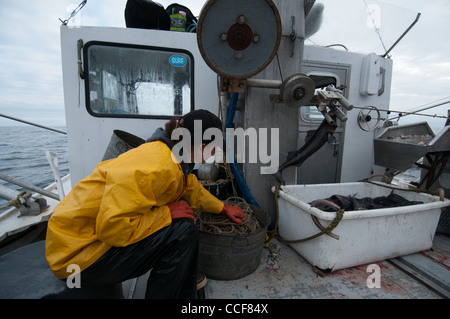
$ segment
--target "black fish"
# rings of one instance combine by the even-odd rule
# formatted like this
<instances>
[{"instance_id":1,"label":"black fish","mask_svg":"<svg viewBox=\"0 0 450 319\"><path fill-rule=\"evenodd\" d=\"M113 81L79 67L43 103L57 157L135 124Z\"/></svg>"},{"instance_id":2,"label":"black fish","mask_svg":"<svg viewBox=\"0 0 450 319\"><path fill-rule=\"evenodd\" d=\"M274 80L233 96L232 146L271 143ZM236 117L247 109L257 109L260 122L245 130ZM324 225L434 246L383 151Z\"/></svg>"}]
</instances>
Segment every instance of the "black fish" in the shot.
<instances>
[{"instance_id":1,"label":"black fish","mask_svg":"<svg viewBox=\"0 0 450 319\"><path fill-rule=\"evenodd\" d=\"M348 196L336 195L334 195L329 198L326 199L326 200L335 204L346 211L354 209L353 208L352 197ZM323 211L332 212L334 211L334 209L328 205L320 203L315 206L315 207Z\"/></svg>"},{"instance_id":2,"label":"black fish","mask_svg":"<svg viewBox=\"0 0 450 319\"><path fill-rule=\"evenodd\" d=\"M420 201L410 201L399 195L393 193L393 190L390 195L386 196L381 196L373 198L370 197L358 198L351 196L333 195L325 200L332 202L336 204L342 209L346 211L365 210L369 210L376 209L397 207L413 205L420 204L424 203ZM325 204L317 204L315 207L323 211L334 211L332 208Z\"/></svg>"},{"instance_id":3,"label":"black fish","mask_svg":"<svg viewBox=\"0 0 450 319\"><path fill-rule=\"evenodd\" d=\"M413 205L418 204L423 204L423 202L419 201L410 201L399 195L393 193L393 191L387 196L381 196L374 199L374 202L384 208L393 207L397 207Z\"/></svg>"},{"instance_id":4,"label":"black fish","mask_svg":"<svg viewBox=\"0 0 450 319\"><path fill-rule=\"evenodd\" d=\"M374 199L370 198L371 197L366 197L359 199L355 197L352 197L353 210L361 210L374 209L383 208L382 205L377 204Z\"/></svg>"},{"instance_id":5,"label":"black fish","mask_svg":"<svg viewBox=\"0 0 450 319\"><path fill-rule=\"evenodd\" d=\"M277 172L273 175L279 183L284 184L282 177L282 171L286 168L292 166L299 166L308 158L321 148L328 140L328 135L333 134L337 127L333 125L329 125L325 119L316 131L315 131L313 135L305 144L305 145L298 150L289 154L285 162L281 164Z\"/></svg>"}]
</instances>

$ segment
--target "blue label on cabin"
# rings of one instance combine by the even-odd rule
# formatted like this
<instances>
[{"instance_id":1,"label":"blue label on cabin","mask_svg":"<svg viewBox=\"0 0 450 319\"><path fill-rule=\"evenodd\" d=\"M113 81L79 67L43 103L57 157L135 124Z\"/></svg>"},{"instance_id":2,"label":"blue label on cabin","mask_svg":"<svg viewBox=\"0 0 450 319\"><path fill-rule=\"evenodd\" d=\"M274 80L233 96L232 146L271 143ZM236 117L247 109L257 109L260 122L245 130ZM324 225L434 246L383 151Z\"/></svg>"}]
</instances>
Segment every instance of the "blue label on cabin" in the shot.
<instances>
[{"instance_id":1,"label":"blue label on cabin","mask_svg":"<svg viewBox=\"0 0 450 319\"><path fill-rule=\"evenodd\" d=\"M187 59L181 56L171 56L169 60L171 65L177 67L181 67L185 65L187 61L185 60Z\"/></svg>"}]
</instances>

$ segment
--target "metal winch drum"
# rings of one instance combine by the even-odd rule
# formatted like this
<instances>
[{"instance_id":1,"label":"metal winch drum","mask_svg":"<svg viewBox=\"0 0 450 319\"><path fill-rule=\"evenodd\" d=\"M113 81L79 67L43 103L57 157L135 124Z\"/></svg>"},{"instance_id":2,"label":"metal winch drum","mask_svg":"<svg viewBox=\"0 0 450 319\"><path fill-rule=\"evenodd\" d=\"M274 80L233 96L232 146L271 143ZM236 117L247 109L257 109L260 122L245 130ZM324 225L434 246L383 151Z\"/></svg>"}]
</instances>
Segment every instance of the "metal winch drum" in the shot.
<instances>
[{"instance_id":1,"label":"metal winch drum","mask_svg":"<svg viewBox=\"0 0 450 319\"><path fill-rule=\"evenodd\" d=\"M255 87L279 89L280 93L271 103L283 103L290 107L300 107L307 104L314 95L315 85L312 79L304 74L293 74L283 81L271 80L249 79L262 71L271 63L278 52L282 37L282 22L278 9L272 0L209 0L202 9L197 28L197 39L199 50L206 64L216 73L225 79L225 83L238 82L237 88L231 84L231 91L245 88L245 85Z\"/></svg>"},{"instance_id":2,"label":"metal winch drum","mask_svg":"<svg viewBox=\"0 0 450 319\"><path fill-rule=\"evenodd\" d=\"M264 70L276 55L281 41L282 33L281 19L277 8L272 0L211 0L206 3L201 12L197 30L197 40L199 49L203 58L210 68L218 74L226 78L246 79Z\"/></svg>"},{"instance_id":3,"label":"metal winch drum","mask_svg":"<svg viewBox=\"0 0 450 319\"><path fill-rule=\"evenodd\" d=\"M269 223L269 219L267 215L264 211L257 207L249 205L253 212L253 214L258 220L262 226L259 230L249 234L243 235L225 235L199 232L200 249L199 256L199 271L203 272L208 278L219 280L235 280L243 278L253 273L259 266Z\"/></svg>"}]
</instances>

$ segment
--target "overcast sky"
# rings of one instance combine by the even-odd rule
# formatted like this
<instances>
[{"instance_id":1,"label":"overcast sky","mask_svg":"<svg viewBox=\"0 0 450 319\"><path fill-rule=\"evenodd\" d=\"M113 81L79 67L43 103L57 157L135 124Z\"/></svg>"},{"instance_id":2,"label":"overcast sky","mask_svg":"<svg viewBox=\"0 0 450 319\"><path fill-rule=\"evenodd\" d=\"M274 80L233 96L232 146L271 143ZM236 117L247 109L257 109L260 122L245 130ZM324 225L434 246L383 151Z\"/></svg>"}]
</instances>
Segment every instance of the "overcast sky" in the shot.
<instances>
[{"instance_id":1,"label":"overcast sky","mask_svg":"<svg viewBox=\"0 0 450 319\"><path fill-rule=\"evenodd\" d=\"M418 23L390 54L394 62L393 82L390 107L394 110L409 110L435 102L450 101L450 0L387 0L383 1L363 0L316 0L325 4L325 19L321 30L305 44L327 45L338 42L347 46L350 51L368 53L373 51L379 54L384 53L383 44L387 49L413 21L418 11L422 14ZM0 0L0 113L9 115L51 126L65 126L59 31L60 23L58 18L66 18L82 0L45 0L41 1L19 0ZM124 14L126 0L89 0L74 22L80 25L125 27ZM200 13L205 0L179 0L175 2L188 6L196 16ZM450 104L425 112L429 114L447 115ZM445 119L429 119L430 126L444 126ZM400 124L427 119L412 116L401 119ZM13 121L0 118L0 125L17 125ZM165 7L176 1L157 1ZM371 24L375 24L380 30L381 40ZM372 16L367 15L366 7L371 8ZM364 36L358 33L364 28Z\"/></svg>"}]
</instances>

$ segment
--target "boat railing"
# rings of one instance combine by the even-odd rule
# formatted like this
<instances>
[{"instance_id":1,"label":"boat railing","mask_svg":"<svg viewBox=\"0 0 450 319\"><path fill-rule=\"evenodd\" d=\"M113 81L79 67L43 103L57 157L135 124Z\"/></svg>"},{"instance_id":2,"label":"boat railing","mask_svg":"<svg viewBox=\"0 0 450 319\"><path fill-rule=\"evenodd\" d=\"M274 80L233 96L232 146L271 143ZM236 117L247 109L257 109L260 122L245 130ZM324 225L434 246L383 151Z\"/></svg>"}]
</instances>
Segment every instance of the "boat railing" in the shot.
<instances>
[{"instance_id":1,"label":"boat railing","mask_svg":"<svg viewBox=\"0 0 450 319\"><path fill-rule=\"evenodd\" d=\"M25 191L20 192L4 185L0 185L0 197L8 202L4 205L0 207L0 211L3 210L14 207L20 210L20 216L35 216L40 214L48 207L45 197L60 201L65 195L59 170L58 156L54 152L47 151L46 156L52 170L56 183L58 194L7 175L0 173L0 179L7 182L44 196L37 198L29 192ZM0 117L2 117L26 124L34 126L61 134L67 135L67 132L51 127L43 125L0 113Z\"/></svg>"}]
</instances>

